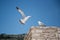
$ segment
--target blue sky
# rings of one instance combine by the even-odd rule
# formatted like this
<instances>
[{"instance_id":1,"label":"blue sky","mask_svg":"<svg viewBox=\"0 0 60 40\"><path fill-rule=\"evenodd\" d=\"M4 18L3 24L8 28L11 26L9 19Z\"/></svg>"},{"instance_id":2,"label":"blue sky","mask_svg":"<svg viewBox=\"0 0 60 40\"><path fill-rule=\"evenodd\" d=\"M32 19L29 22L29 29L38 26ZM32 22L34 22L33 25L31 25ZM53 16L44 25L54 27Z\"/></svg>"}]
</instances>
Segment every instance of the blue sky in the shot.
<instances>
[{"instance_id":1,"label":"blue sky","mask_svg":"<svg viewBox=\"0 0 60 40\"><path fill-rule=\"evenodd\" d=\"M50 26L60 26L60 1L58 0L0 0L0 33L14 34L18 34L27 33L29 30L31 26L38 26L37 20L38 22L39 20L43 22L45 25ZM28 15L33 16L25 23L27 24L23 25L19 23L19 19L23 18L22 17L16 9L16 5L17 6L23 10L26 15Z\"/></svg>"}]
</instances>

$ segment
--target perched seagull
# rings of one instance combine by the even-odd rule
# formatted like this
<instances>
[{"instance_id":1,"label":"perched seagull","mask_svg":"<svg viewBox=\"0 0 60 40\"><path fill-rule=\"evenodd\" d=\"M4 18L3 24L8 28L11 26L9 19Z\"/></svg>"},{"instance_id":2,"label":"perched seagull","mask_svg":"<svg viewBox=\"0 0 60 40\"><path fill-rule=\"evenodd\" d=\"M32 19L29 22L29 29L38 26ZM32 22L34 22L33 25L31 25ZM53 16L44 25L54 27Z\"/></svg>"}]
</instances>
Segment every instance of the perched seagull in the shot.
<instances>
[{"instance_id":1,"label":"perched seagull","mask_svg":"<svg viewBox=\"0 0 60 40\"><path fill-rule=\"evenodd\" d=\"M18 21L22 24L25 24L26 22L31 16L26 16L22 10L17 7L16 8L20 14L21 14L23 18Z\"/></svg>"},{"instance_id":2,"label":"perched seagull","mask_svg":"<svg viewBox=\"0 0 60 40\"><path fill-rule=\"evenodd\" d=\"M39 26L45 26L45 24L40 21L38 21Z\"/></svg>"}]
</instances>

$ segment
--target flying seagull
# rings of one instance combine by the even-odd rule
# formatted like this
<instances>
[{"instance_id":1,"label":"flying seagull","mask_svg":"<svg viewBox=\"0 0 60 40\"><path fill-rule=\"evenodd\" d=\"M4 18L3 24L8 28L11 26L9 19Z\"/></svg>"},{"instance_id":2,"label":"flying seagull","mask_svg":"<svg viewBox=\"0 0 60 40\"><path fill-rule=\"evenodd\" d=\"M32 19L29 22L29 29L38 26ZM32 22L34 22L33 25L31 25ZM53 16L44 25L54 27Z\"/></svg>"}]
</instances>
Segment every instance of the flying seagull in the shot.
<instances>
[{"instance_id":1,"label":"flying seagull","mask_svg":"<svg viewBox=\"0 0 60 40\"><path fill-rule=\"evenodd\" d=\"M16 7L16 8L21 15L22 15L22 19L21 19L18 21L22 24L25 24L26 22L31 16L26 16L24 13L20 8Z\"/></svg>"}]
</instances>

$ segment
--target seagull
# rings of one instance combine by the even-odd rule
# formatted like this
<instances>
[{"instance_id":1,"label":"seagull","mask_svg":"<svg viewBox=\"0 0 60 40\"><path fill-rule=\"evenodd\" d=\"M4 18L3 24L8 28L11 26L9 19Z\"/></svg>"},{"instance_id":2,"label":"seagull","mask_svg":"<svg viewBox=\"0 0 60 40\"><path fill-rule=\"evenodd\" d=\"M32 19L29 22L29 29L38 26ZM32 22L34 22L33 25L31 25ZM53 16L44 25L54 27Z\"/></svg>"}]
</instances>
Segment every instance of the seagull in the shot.
<instances>
[{"instance_id":1,"label":"seagull","mask_svg":"<svg viewBox=\"0 0 60 40\"><path fill-rule=\"evenodd\" d=\"M39 26L45 26L45 24L40 21L38 21Z\"/></svg>"},{"instance_id":2,"label":"seagull","mask_svg":"<svg viewBox=\"0 0 60 40\"><path fill-rule=\"evenodd\" d=\"M16 8L21 15L22 15L22 19L21 19L18 21L22 24L25 24L26 22L31 16L26 16L22 10L18 7L16 7Z\"/></svg>"}]
</instances>

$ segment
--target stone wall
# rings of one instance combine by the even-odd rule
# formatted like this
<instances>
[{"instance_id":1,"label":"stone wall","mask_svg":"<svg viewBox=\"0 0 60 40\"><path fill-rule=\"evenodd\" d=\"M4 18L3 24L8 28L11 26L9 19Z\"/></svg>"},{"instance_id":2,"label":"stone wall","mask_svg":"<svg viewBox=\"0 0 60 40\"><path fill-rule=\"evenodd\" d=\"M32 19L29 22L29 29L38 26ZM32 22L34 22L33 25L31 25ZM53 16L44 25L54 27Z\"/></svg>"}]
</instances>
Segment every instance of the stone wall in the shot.
<instances>
[{"instance_id":1,"label":"stone wall","mask_svg":"<svg viewBox=\"0 0 60 40\"><path fill-rule=\"evenodd\" d=\"M25 37L24 40L60 40L60 28L56 27L52 27L54 26L50 27L32 27L29 32Z\"/></svg>"}]
</instances>

